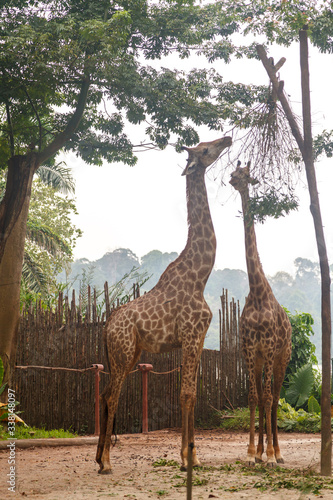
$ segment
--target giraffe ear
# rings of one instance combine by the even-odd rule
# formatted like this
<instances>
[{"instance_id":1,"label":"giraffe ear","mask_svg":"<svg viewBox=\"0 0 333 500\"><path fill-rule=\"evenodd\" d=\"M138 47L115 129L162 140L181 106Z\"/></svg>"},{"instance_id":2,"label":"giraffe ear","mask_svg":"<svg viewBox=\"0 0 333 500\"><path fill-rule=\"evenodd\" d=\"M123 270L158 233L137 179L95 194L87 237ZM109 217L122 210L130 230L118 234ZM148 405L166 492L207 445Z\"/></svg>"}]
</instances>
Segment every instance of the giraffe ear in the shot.
<instances>
[{"instance_id":1,"label":"giraffe ear","mask_svg":"<svg viewBox=\"0 0 333 500\"><path fill-rule=\"evenodd\" d=\"M257 179L253 178L250 177L250 181L251 185L255 185L259 184L259 181Z\"/></svg>"},{"instance_id":2,"label":"giraffe ear","mask_svg":"<svg viewBox=\"0 0 333 500\"><path fill-rule=\"evenodd\" d=\"M251 185L255 185L259 183L260 182L256 179L251 177L250 172L251 161L248 161L246 167L244 167L244 170L248 178L248 181Z\"/></svg>"},{"instance_id":3,"label":"giraffe ear","mask_svg":"<svg viewBox=\"0 0 333 500\"><path fill-rule=\"evenodd\" d=\"M187 175L189 175L195 171L196 163L197 162L192 161L189 159L185 168L183 172L182 171L182 176Z\"/></svg>"}]
</instances>

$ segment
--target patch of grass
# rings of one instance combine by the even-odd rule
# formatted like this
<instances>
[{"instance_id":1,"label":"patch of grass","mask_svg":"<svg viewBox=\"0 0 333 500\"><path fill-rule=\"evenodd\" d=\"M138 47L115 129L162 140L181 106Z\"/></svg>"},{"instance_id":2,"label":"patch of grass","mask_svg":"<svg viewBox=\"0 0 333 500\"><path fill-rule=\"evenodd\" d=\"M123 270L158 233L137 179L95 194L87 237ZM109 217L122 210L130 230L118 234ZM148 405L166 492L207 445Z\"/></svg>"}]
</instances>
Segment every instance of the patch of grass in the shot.
<instances>
[{"instance_id":1,"label":"patch of grass","mask_svg":"<svg viewBox=\"0 0 333 500\"><path fill-rule=\"evenodd\" d=\"M72 432L61 429L49 430L41 429L34 427L26 427L16 424L15 429L15 439L24 439L57 438L72 438L77 437L77 434ZM0 426L0 440L13 439L13 436L10 436L3 426Z\"/></svg>"},{"instance_id":2,"label":"patch of grass","mask_svg":"<svg viewBox=\"0 0 333 500\"><path fill-rule=\"evenodd\" d=\"M194 477L192 482L193 484L193 486L203 486L208 484L208 479L204 478Z\"/></svg>"},{"instance_id":3,"label":"patch of grass","mask_svg":"<svg viewBox=\"0 0 333 500\"><path fill-rule=\"evenodd\" d=\"M157 459L154 463L153 461L153 467L162 467L166 466L173 467L179 467L179 463L173 460L167 460L163 458L159 458L161 459Z\"/></svg>"},{"instance_id":4,"label":"patch of grass","mask_svg":"<svg viewBox=\"0 0 333 500\"><path fill-rule=\"evenodd\" d=\"M195 486L204 486L208 484L209 483L209 479L204 477L200 477L197 475L195 475L192 479L192 485ZM184 477L181 482L178 483L174 485L173 486L177 488L184 487L188 486L187 485L187 479L188 478Z\"/></svg>"},{"instance_id":5,"label":"patch of grass","mask_svg":"<svg viewBox=\"0 0 333 500\"><path fill-rule=\"evenodd\" d=\"M305 494L311 493L316 495L320 494L322 489L333 490L333 479L320 476L308 470L302 471L303 470L290 469L279 467L275 467L274 469L268 468L264 465L255 466L257 467L251 468L240 465L238 471L246 477L255 478L255 482L240 484L236 486L232 486L227 488L221 487L223 491L241 491L255 488L261 491L276 491L280 489L284 489L297 490Z\"/></svg>"},{"instance_id":6,"label":"patch of grass","mask_svg":"<svg viewBox=\"0 0 333 500\"><path fill-rule=\"evenodd\" d=\"M234 430L249 431L250 425L250 415L249 408L237 408L233 410L225 410L217 412L220 418L220 422L219 426L226 430ZM256 413L256 418L258 417L258 413Z\"/></svg>"},{"instance_id":7,"label":"patch of grass","mask_svg":"<svg viewBox=\"0 0 333 500\"><path fill-rule=\"evenodd\" d=\"M164 490L160 490L155 493L159 496L162 496L168 494L168 491Z\"/></svg>"}]
</instances>

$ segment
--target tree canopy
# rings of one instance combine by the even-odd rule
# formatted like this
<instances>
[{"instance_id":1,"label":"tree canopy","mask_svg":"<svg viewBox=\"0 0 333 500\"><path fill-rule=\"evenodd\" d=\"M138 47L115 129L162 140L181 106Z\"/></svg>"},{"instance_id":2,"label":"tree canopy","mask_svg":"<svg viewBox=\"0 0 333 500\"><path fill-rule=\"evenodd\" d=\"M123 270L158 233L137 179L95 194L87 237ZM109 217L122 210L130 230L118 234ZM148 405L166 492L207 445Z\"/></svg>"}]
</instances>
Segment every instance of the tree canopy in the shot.
<instances>
[{"instance_id":1,"label":"tree canopy","mask_svg":"<svg viewBox=\"0 0 333 500\"><path fill-rule=\"evenodd\" d=\"M226 111L224 104L239 99L252 100L253 96L245 86L227 86L224 94L222 79L212 70L192 70L187 74L166 68L156 69L145 62L176 53L182 58L188 56L190 48L198 48L207 40L228 35L237 29L237 25L232 22L225 26L220 3L198 6L192 1L177 1L149 2L145 0L99 1L76 0L58 1L11 0L4 2L0 23L0 30L2 41L0 57L0 105L2 112L0 135L1 168L6 168L9 158L14 155L37 151L43 164L61 148L74 151L88 163L101 164L104 159L109 162L120 161L133 165L136 161L132 143L125 131L125 123L146 124L144 141L163 148L167 145L172 130L180 143L193 144L199 140L194 125L205 124L214 129L221 129L223 120L231 111Z\"/></svg>"}]
</instances>

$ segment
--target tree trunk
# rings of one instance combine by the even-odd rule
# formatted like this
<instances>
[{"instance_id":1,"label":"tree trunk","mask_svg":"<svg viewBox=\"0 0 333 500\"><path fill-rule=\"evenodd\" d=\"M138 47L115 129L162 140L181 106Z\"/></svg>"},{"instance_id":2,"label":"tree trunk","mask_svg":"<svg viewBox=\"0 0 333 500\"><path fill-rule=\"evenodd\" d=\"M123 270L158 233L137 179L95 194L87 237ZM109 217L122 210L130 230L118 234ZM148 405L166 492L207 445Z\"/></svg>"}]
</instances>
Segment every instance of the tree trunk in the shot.
<instances>
[{"instance_id":1,"label":"tree trunk","mask_svg":"<svg viewBox=\"0 0 333 500\"><path fill-rule=\"evenodd\" d=\"M39 166L60 150L71 137L76 130L84 112L90 84L90 77L87 72L82 83L75 110L63 131L56 135L52 142L41 151L23 156L12 156L9 163L5 195L0 205L0 353L5 367L4 382L9 382L12 368L15 362L17 343L17 337L20 315L20 290L27 220L30 201L33 176Z\"/></svg>"},{"instance_id":2,"label":"tree trunk","mask_svg":"<svg viewBox=\"0 0 333 500\"><path fill-rule=\"evenodd\" d=\"M324 234L319 201L313 155L311 111L308 58L308 43L307 26L300 33L300 55L302 94L304 143L303 157L305 165L311 204L310 208L314 223L318 251L320 263L321 277L321 307L322 329L322 383L321 406L321 475L331 476L332 437L331 428L331 316L330 293L330 273Z\"/></svg>"},{"instance_id":3,"label":"tree trunk","mask_svg":"<svg viewBox=\"0 0 333 500\"><path fill-rule=\"evenodd\" d=\"M10 383L10 374L15 361L17 342L17 335L20 317L20 290L27 220L30 202L32 181L34 173L38 166L34 155L28 156L16 156L11 159L9 164L6 189L6 193L1 206L1 228L6 227L7 237L3 242L2 255L0 262L0 355L4 364L4 383Z\"/></svg>"},{"instance_id":4,"label":"tree trunk","mask_svg":"<svg viewBox=\"0 0 333 500\"><path fill-rule=\"evenodd\" d=\"M310 209L313 219L320 264L321 276L322 345L322 386L321 409L321 475L331 475L332 439L331 430L331 316L330 293L330 273L318 195L313 155L311 113L308 58L308 42L307 27L300 31L300 57L302 92L303 122L303 138L283 90L283 82L279 82L276 73L276 69L268 59L264 48L258 44L257 52L267 72L280 101L300 150L305 166L310 198Z\"/></svg>"}]
</instances>

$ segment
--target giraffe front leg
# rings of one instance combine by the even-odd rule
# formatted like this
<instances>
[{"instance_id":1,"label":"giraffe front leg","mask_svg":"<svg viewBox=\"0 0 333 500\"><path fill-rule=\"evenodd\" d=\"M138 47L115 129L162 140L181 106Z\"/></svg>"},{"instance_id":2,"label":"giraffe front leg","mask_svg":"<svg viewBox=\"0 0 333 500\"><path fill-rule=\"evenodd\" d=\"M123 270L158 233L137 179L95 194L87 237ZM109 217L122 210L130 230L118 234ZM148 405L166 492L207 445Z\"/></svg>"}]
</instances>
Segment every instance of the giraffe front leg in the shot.
<instances>
[{"instance_id":1,"label":"giraffe front leg","mask_svg":"<svg viewBox=\"0 0 333 500\"><path fill-rule=\"evenodd\" d=\"M202 466L197 456L194 433L194 416L195 398L192 398L191 405L189 413L188 437L188 445L193 444L192 453L192 463L193 467L198 467Z\"/></svg>"},{"instance_id":2,"label":"giraffe front leg","mask_svg":"<svg viewBox=\"0 0 333 500\"><path fill-rule=\"evenodd\" d=\"M256 384L258 401L259 415L259 427L258 440L258 444L255 457L255 462L258 463L264 462L262 456L264 452L264 417L263 394L262 382L263 370L263 363L257 360L256 365Z\"/></svg>"},{"instance_id":3,"label":"giraffe front leg","mask_svg":"<svg viewBox=\"0 0 333 500\"><path fill-rule=\"evenodd\" d=\"M250 422L250 432L248 449L246 463L249 467L254 467L255 465L255 458L256 454L255 443L255 418L256 402L256 398L251 398L251 400L249 395Z\"/></svg>"},{"instance_id":4,"label":"giraffe front leg","mask_svg":"<svg viewBox=\"0 0 333 500\"><path fill-rule=\"evenodd\" d=\"M180 469L183 471L187 471L188 461L188 441L189 419L189 403L187 395L182 395L181 398L182 422L182 431L181 454L181 460L182 464Z\"/></svg>"},{"instance_id":5,"label":"giraffe front leg","mask_svg":"<svg viewBox=\"0 0 333 500\"><path fill-rule=\"evenodd\" d=\"M194 441L194 408L196 400L197 376L197 369L201 352L198 348L195 356L185 356L183 367L181 395L182 421L182 434L181 457L182 462L181 469L183 471L187 470L188 460L189 444L193 443L192 454L192 463L193 467L199 467L201 464L198 458Z\"/></svg>"},{"instance_id":6,"label":"giraffe front leg","mask_svg":"<svg viewBox=\"0 0 333 500\"><path fill-rule=\"evenodd\" d=\"M272 424L272 405L273 399L271 391L271 384L273 368L273 363L269 364L267 363L265 370L265 385L263 397L266 419L267 444L267 448L266 452L267 456L267 465L271 467L276 467L276 462L275 453L273 445Z\"/></svg>"},{"instance_id":7,"label":"giraffe front leg","mask_svg":"<svg viewBox=\"0 0 333 500\"><path fill-rule=\"evenodd\" d=\"M255 412L257 404L257 398L258 400L256 384L255 369L253 358L247 358L247 363L249 375L249 396L248 396L250 415L250 427L249 442L246 463L249 467L255 467L255 458L256 454L255 443Z\"/></svg>"},{"instance_id":8,"label":"giraffe front leg","mask_svg":"<svg viewBox=\"0 0 333 500\"><path fill-rule=\"evenodd\" d=\"M182 418L182 435L181 454L181 458L182 462L181 469L182 471L186 471L188 466L188 459L189 447L191 444L192 462L193 467L197 467L202 466L198 458L194 441L194 415L195 397L191 394L185 394L181 396Z\"/></svg>"},{"instance_id":9,"label":"giraffe front leg","mask_svg":"<svg viewBox=\"0 0 333 500\"><path fill-rule=\"evenodd\" d=\"M283 464L284 460L281 454L278 439L277 416L278 405L280 396L280 393L284 378L286 369L288 363L290 358L290 353L287 349L281 358L282 359L277 359L274 364L273 375L273 393L272 416L272 422L273 444L274 451L276 460L278 464Z\"/></svg>"}]
</instances>

